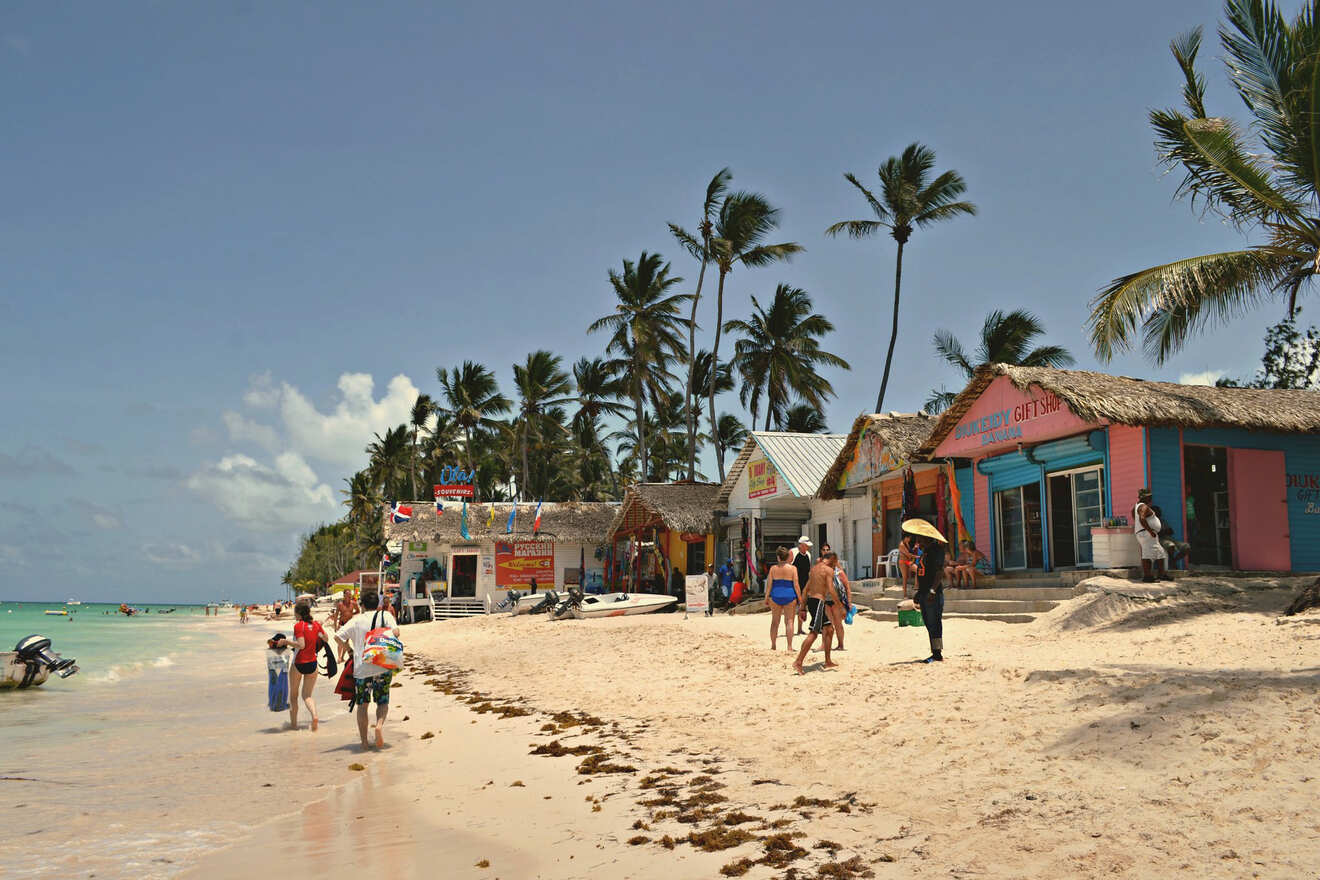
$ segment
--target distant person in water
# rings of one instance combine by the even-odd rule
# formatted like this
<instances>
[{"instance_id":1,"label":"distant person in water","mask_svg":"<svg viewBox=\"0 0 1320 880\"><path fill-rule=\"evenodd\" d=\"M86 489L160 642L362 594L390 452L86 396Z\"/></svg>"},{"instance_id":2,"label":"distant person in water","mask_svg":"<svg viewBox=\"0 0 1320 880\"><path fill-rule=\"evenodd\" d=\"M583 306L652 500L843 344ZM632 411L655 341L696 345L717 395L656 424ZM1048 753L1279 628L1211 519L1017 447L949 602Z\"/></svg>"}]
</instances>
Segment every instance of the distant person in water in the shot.
<instances>
[{"instance_id":1,"label":"distant person in water","mask_svg":"<svg viewBox=\"0 0 1320 880\"><path fill-rule=\"evenodd\" d=\"M390 612L376 610L382 597L375 589L363 589L361 605L363 609L335 633L340 649L340 660L349 649L353 653L354 698L361 745L364 750L370 747L367 705L373 701L376 705L374 732L374 746L379 749L384 745L383 730L388 711L389 696L394 672L372 663L364 663L362 659L367 633L374 629L382 627L389 629L395 637L399 636L398 622Z\"/></svg>"},{"instance_id":2,"label":"distant person in water","mask_svg":"<svg viewBox=\"0 0 1320 880\"><path fill-rule=\"evenodd\" d=\"M765 605L772 613L770 632L772 650L776 650L780 620L783 619L788 651L792 651L793 627L797 609L801 603L802 597L797 568L789 562L790 550L784 546L777 549L777 563L769 569L765 584Z\"/></svg>"}]
</instances>

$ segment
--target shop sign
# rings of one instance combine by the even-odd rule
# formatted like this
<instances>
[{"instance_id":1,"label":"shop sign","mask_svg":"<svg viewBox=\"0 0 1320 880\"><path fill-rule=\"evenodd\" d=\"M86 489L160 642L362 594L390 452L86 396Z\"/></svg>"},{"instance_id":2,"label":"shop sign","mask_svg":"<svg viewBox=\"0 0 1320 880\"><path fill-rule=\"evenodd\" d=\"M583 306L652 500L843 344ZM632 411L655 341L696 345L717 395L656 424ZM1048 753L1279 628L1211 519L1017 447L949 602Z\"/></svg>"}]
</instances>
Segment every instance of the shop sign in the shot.
<instances>
[{"instance_id":1,"label":"shop sign","mask_svg":"<svg viewBox=\"0 0 1320 880\"><path fill-rule=\"evenodd\" d=\"M749 491L749 498L753 499L773 495L778 492L777 479L777 474L772 463L765 459L760 459L748 463Z\"/></svg>"},{"instance_id":2,"label":"shop sign","mask_svg":"<svg viewBox=\"0 0 1320 880\"><path fill-rule=\"evenodd\" d=\"M1039 441L1059 437L1085 429L1092 425L1075 415L1058 396L1038 389L1025 393L1017 389L1007 377L1001 376L991 383L936 450L937 457L974 454L983 449L1018 443Z\"/></svg>"},{"instance_id":3,"label":"shop sign","mask_svg":"<svg viewBox=\"0 0 1320 880\"><path fill-rule=\"evenodd\" d=\"M532 579L536 579L539 585L551 586L555 582L554 559L554 544L550 541L496 541L495 546L495 578L497 587L509 587L529 585Z\"/></svg>"},{"instance_id":4,"label":"shop sign","mask_svg":"<svg viewBox=\"0 0 1320 880\"><path fill-rule=\"evenodd\" d=\"M1288 493L1295 499L1303 514L1312 515L1320 515L1320 474L1295 473L1297 474L1287 474L1286 480Z\"/></svg>"},{"instance_id":5,"label":"shop sign","mask_svg":"<svg viewBox=\"0 0 1320 880\"><path fill-rule=\"evenodd\" d=\"M434 496L436 500L447 499L473 499L475 495L474 488L475 470L465 472L459 467L446 465L441 470L439 475L440 483L434 486Z\"/></svg>"},{"instance_id":6,"label":"shop sign","mask_svg":"<svg viewBox=\"0 0 1320 880\"><path fill-rule=\"evenodd\" d=\"M685 579L685 609L687 613L700 614L705 614L709 607L709 594L706 575L687 575Z\"/></svg>"}]
</instances>

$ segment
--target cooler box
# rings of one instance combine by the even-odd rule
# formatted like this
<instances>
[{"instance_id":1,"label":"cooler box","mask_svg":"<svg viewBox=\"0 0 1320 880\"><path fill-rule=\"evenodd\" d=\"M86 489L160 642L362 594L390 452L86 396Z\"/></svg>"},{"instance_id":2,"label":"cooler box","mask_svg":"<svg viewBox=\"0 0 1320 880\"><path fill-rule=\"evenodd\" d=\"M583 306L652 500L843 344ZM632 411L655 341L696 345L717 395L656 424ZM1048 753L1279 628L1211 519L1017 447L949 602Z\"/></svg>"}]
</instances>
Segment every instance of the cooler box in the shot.
<instances>
[{"instance_id":1,"label":"cooler box","mask_svg":"<svg viewBox=\"0 0 1320 880\"><path fill-rule=\"evenodd\" d=\"M911 610L898 610L898 626L912 626L921 627L925 625L920 610L913 609Z\"/></svg>"}]
</instances>

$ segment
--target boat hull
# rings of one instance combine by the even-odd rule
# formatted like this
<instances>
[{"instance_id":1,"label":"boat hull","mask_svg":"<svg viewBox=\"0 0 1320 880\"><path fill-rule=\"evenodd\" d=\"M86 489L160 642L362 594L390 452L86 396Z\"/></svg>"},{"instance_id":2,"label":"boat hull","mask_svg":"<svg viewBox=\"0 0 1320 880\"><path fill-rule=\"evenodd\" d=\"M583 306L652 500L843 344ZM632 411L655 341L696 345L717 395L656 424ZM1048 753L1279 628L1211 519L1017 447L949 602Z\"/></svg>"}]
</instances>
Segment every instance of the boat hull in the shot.
<instances>
[{"instance_id":1,"label":"boat hull","mask_svg":"<svg viewBox=\"0 0 1320 880\"><path fill-rule=\"evenodd\" d=\"M629 616L651 613L670 607L677 602L676 597L647 594L608 593L598 596L586 597L581 604L571 610L575 619L588 619L608 617Z\"/></svg>"},{"instance_id":2,"label":"boat hull","mask_svg":"<svg viewBox=\"0 0 1320 880\"><path fill-rule=\"evenodd\" d=\"M20 660L17 652L0 652L0 689L14 689L38 686L44 683L50 676L50 669L38 664L35 673L28 679L29 670L27 664Z\"/></svg>"}]
</instances>

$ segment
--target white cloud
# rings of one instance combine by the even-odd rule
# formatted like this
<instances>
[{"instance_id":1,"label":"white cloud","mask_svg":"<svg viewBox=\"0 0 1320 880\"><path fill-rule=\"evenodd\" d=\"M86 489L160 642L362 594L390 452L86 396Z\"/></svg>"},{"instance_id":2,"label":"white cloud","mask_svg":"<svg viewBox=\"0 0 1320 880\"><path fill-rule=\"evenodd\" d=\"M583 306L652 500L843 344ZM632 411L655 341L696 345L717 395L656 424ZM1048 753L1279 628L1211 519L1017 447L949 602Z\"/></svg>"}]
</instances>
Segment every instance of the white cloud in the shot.
<instances>
[{"instance_id":1,"label":"white cloud","mask_svg":"<svg viewBox=\"0 0 1320 880\"><path fill-rule=\"evenodd\" d=\"M344 373L338 381L340 398L331 411L323 414L297 389L286 383L282 384L281 414L291 447L303 455L340 466L360 467L365 458L364 449L376 433L383 434L387 429L407 422L419 391L407 376L400 374L391 379L382 398L374 399L374 380L370 374Z\"/></svg>"},{"instance_id":2,"label":"white cloud","mask_svg":"<svg viewBox=\"0 0 1320 880\"><path fill-rule=\"evenodd\" d=\"M225 411L222 415L222 419L227 429L231 443L243 445L253 445L272 453L280 446L280 440L277 432L273 427L255 422L233 411Z\"/></svg>"},{"instance_id":3,"label":"white cloud","mask_svg":"<svg viewBox=\"0 0 1320 880\"><path fill-rule=\"evenodd\" d=\"M1213 386L1215 382L1226 375L1226 371L1220 370L1206 370L1206 371L1190 373L1182 373L1179 378L1179 383L1189 385Z\"/></svg>"},{"instance_id":4,"label":"white cloud","mask_svg":"<svg viewBox=\"0 0 1320 880\"><path fill-rule=\"evenodd\" d=\"M156 543L152 544L144 544L141 549L143 557L148 561L158 565L170 567L189 567L198 564L201 560L201 555L195 550L185 544L173 543Z\"/></svg>"},{"instance_id":5,"label":"white cloud","mask_svg":"<svg viewBox=\"0 0 1320 880\"><path fill-rule=\"evenodd\" d=\"M250 376L249 387L243 398L245 404L251 407L261 409L273 409L278 403L280 399L280 389L274 385L271 373L267 372Z\"/></svg>"},{"instance_id":6,"label":"white cloud","mask_svg":"<svg viewBox=\"0 0 1320 880\"><path fill-rule=\"evenodd\" d=\"M335 517L340 513L330 486L321 482L300 454L289 451L276 456L272 468L244 454L227 455L215 464L206 466L186 480L187 487L209 499L231 520L253 530L290 529Z\"/></svg>"},{"instance_id":7,"label":"white cloud","mask_svg":"<svg viewBox=\"0 0 1320 880\"><path fill-rule=\"evenodd\" d=\"M93 511L91 517L93 524L102 529L107 530L113 530L122 528L122 522L119 517L109 512Z\"/></svg>"}]
</instances>

